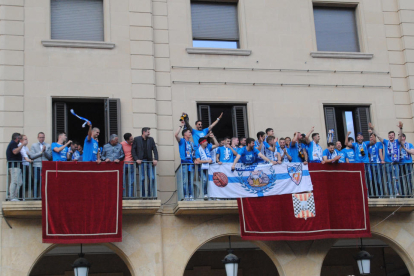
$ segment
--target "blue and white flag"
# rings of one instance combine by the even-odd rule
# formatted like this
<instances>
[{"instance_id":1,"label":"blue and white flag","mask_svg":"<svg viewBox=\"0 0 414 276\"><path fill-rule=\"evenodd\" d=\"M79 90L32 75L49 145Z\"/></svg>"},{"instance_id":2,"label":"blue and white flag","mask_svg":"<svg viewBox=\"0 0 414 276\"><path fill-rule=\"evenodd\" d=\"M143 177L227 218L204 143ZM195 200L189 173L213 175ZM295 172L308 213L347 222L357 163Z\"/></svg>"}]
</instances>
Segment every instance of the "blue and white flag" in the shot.
<instances>
[{"instance_id":1,"label":"blue and white flag","mask_svg":"<svg viewBox=\"0 0 414 276\"><path fill-rule=\"evenodd\" d=\"M247 165L239 163L236 166L236 170L231 170L232 163L223 163L222 165L214 164L209 166L209 170L208 193L209 197L218 198L234 198L257 197L286 194L291 194L304 192L313 190L311 179L307 165L300 163L285 163L276 165L264 164Z\"/></svg>"},{"instance_id":2,"label":"blue and white flag","mask_svg":"<svg viewBox=\"0 0 414 276\"><path fill-rule=\"evenodd\" d=\"M85 121L83 125L81 126L84 128L88 122L91 123L88 119L82 117L76 114L72 108L70 111L72 114L80 119Z\"/></svg>"}]
</instances>

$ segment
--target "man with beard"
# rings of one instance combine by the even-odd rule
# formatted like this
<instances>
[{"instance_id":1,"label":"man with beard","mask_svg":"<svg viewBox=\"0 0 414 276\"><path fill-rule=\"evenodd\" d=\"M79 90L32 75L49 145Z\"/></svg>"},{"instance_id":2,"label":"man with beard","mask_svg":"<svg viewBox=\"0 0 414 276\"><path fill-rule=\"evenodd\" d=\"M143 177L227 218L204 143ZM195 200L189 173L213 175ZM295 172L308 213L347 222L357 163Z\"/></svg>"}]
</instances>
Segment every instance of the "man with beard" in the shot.
<instances>
[{"instance_id":1,"label":"man with beard","mask_svg":"<svg viewBox=\"0 0 414 276\"><path fill-rule=\"evenodd\" d=\"M195 128L192 128L188 122L188 120L185 120L186 128L190 130L193 138L193 140L195 147L198 147L198 142L201 137L205 137L217 124L219 122L223 115L223 113L220 114L220 115L215 122L213 122L208 128L204 128L203 130L203 125L201 120L197 120L195 123ZM183 115L185 114L184 112Z\"/></svg>"},{"instance_id":2,"label":"man with beard","mask_svg":"<svg viewBox=\"0 0 414 276\"><path fill-rule=\"evenodd\" d=\"M328 148L324 150L323 155L323 160L322 162L323 164L328 163L336 163L341 158L337 153L335 149L335 145L331 142L328 143Z\"/></svg>"}]
</instances>

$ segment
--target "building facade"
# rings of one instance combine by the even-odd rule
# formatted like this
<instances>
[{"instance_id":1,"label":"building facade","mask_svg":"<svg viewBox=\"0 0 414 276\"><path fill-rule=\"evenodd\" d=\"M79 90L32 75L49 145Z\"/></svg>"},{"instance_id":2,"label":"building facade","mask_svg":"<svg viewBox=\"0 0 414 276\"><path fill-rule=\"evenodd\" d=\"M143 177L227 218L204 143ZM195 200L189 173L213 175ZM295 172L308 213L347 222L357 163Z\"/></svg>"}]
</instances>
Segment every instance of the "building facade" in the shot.
<instances>
[{"instance_id":1,"label":"building facade","mask_svg":"<svg viewBox=\"0 0 414 276\"><path fill-rule=\"evenodd\" d=\"M111 133L140 135L142 127L149 127L158 147L159 161L157 168L158 201L133 200L124 202L123 243L100 245L89 250L102 270L91 271L92 275L226 275L213 256L225 257L225 237L231 235L246 260L242 259L240 275L332 275L339 270L344 275L358 275L354 261L337 262L343 251L358 247L348 241L325 240L301 242L244 242L239 239L239 225L236 201L205 201L184 202L177 200L176 171L180 164L177 142L173 138L183 111L189 114L191 125L199 118L208 126L224 111L223 118L213 130L219 136L249 136L255 138L257 132L272 126L277 137L291 136L295 131L308 132L312 126L321 136L321 145L326 145L327 129L335 129L336 139L343 141L347 127L367 134L367 123L372 122L383 138L402 120L408 141L414 142L414 2L410 0L279 0L275 1L261 0L197 1L180 0L0 0L0 101L2 105L0 124L2 148L1 193L3 202L0 239L1 275L68 275L70 269L56 268L60 261L74 256L74 248L42 244L39 201L6 202L7 172L5 150L13 132L26 133L30 144L36 141L37 133L43 131L49 144L59 131L66 131L70 139L83 140L87 133L75 119L68 115L69 109L88 114L93 124L101 128L100 143L105 143ZM370 199L370 212L373 237L372 248L393 261L393 266L381 261L373 262L380 273L391 275L414 275L414 201L409 198L385 199ZM107 256L117 269L110 271L105 265ZM258 266L269 268L259 273ZM257 260L253 256L264 256Z\"/></svg>"}]
</instances>

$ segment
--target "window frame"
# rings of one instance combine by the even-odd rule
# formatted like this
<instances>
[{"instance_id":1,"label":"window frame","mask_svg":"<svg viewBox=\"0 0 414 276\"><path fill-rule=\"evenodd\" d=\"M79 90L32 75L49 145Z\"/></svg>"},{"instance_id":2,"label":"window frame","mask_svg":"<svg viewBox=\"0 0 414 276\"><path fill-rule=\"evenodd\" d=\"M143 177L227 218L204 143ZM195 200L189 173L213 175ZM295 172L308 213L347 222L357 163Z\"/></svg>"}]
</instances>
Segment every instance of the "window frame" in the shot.
<instances>
[{"instance_id":1,"label":"window frame","mask_svg":"<svg viewBox=\"0 0 414 276\"><path fill-rule=\"evenodd\" d=\"M363 5L362 1L358 0L338 0L332 1L328 0L312 0L310 3L310 16L312 32L313 43L313 49L312 53L345 53L343 58L359 58L355 54L364 54L368 51L366 34L365 29L365 24L363 24L365 21L363 11ZM355 16L357 31L357 35L360 52L345 52L331 51L327 52L323 51L318 51L314 13L314 6L327 7L336 7L351 8L355 8ZM366 58L372 58L372 55L365 57ZM315 55L315 57L323 57L319 56ZM345 57L347 55L350 57ZM340 58L342 56L337 56ZM359 57L360 58L364 57Z\"/></svg>"},{"instance_id":2,"label":"window frame","mask_svg":"<svg viewBox=\"0 0 414 276\"><path fill-rule=\"evenodd\" d=\"M219 0L221 1L213 0L186 0L187 6L187 10L188 18L187 23L189 31L188 32L188 36L187 40L188 48L186 49L223 49L236 51L241 50L247 49L246 30L245 25L246 27L245 18L245 0ZM234 3L236 4L238 21L239 34L238 49L228 48L213 48L193 47L193 32L192 28L191 5L192 1L193 2L209 3L207 2L216 3L230 3L228 4ZM195 51L195 53L199 51Z\"/></svg>"},{"instance_id":3,"label":"window frame","mask_svg":"<svg viewBox=\"0 0 414 276\"><path fill-rule=\"evenodd\" d=\"M115 46L115 44L111 43L110 24L110 0L103 0L103 12L104 34L104 41L92 41L66 40L61 40L51 39L51 0L47 1L48 5L46 9L47 13L46 15L47 31L47 36L46 40L42 40L43 46L48 47L67 47L86 48L90 48L113 49Z\"/></svg>"}]
</instances>

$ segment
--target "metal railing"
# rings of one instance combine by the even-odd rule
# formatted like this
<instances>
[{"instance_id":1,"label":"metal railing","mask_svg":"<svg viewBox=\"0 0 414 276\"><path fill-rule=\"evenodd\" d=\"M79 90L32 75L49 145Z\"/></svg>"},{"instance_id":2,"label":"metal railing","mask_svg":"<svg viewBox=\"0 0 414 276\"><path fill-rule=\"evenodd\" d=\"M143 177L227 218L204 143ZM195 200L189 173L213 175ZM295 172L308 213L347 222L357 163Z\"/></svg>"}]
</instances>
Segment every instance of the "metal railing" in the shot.
<instances>
[{"instance_id":1,"label":"metal railing","mask_svg":"<svg viewBox=\"0 0 414 276\"><path fill-rule=\"evenodd\" d=\"M21 200L41 200L41 184L42 182L41 167L34 167L33 163L29 163L24 161L7 161L7 171L6 200L14 201ZM123 179L123 199L157 199L157 173L156 168L151 161L143 161L139 166L136 162L124 162Z\"/></svg>"},{"instance_id":2,"label":"metal railing","mask_svg":"<svg viewBox=\"0 0 414 276\"><path fill-rule=\"evenodd\" d=\"M394 164L388 163L386 164L365 164L365 177L369 198L384 198L407 197L413 197L413 164ZM208 171L201 169L201 165L186 163L188 164L180 164L175 173L177 189L178 200L204 200L209 199L207 187L208 179Z\"/></svg>"}]
</instances>

